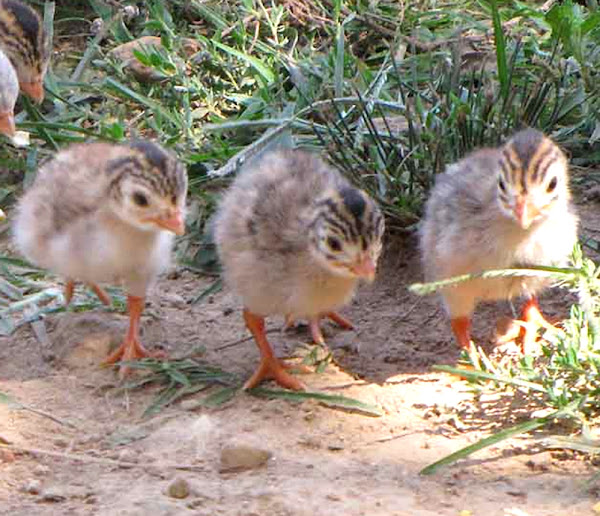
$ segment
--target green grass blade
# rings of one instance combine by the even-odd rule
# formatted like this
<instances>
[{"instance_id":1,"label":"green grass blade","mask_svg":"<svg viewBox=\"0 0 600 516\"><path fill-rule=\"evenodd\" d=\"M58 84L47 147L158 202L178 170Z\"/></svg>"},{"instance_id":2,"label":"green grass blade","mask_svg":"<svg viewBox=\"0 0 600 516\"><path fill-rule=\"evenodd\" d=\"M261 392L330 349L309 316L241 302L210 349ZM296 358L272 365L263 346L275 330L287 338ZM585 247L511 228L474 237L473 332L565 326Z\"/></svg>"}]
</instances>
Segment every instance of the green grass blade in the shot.
<instances>
[{"instance_id":1,"label":"green grass blade","mask_svg":"<svg viewBox=\"0 0 600 516\"><path fill-rule=\"evenodd\" d=\"M427 466L420 471L420 475L429 475L433 474L442 467L449 465L459 460L467 457L473 453L482 449L518 435L543 427L555 419L560 416L560 410L544 418L537 418L514 426L496 433L473 444L459 450Z\"/></svg>"},{"instance_id":2,"label":"green grass blade","mask_svg":"<svg viewBox=\"0 0 600 516\"><path fill-rule=\"evenodd\" d=\"M116 91L116 92L149 108L171 122L175 125L180 126L179 120L178 120L170 113L164 109L156 102L147 97L136 92L130 88L110 77L107 77L104 82L105 86Z\"/></svg>"},{"instance_id":3,"label":"green grass blade","mask_svg":"<svg viewBox=\"0 0 600 516\"><path fill-rule=\"evenodd\" d=\"M537 383L521 380L517 378L504 377L481 371L473 370L443 365L435 365L431 367L435 370L446 372L452 374L471 380L488 380L502 383L507 385L511 385L525 388L533 390L537 392L546 393L546 389Z\"/></svg>"},{"instance_id":4,"label":"green grass blade","mask_svg":"<svg viewBox=\"0 0 600 516\"><path fill-rule=\"evenodd\" d=\"M244 61L250 66L256 70L263 79L267 85L275 81L275 73L266 65L261 61L255 57L247 54L227 45L214 40L212 40L212 44L223 51Z\"/></svg>"},{"instance_id":5,"label":"green grass blade","mask_svg":"<svg viewBox=\"0 0 600 516\"><path fill-rule=\"evenodd\" d=\"M513 277L537 277L554 278L558 280L564 280L573 279L582 274L581 271L575 268L570 268L546 266L532 266L528 267L511 268L485 271L480 273L466 274L443 280L427 283L416 283L409 285L408 290L419 295L427 295L443 288L450 287L456 284L474 279L484 278Z\"/></svg>"},{"instance_id":6,"label":"green grass blade","mask_svg":"<svg viewBox=\"0 0 600 516\"><path fill-rule=\"evenodd\" d=\"M494 31L494 35L496 55L498 76L502 98L505 99L508 97L510 84L508 70L506 52L506 43L503 31L501 18L498 6L497 0L490 0L492 15L492 20Z\"/></svg>"},{"instance_id":7,"label":"green grass blade","mask_svg":"<svg viewBox=\"0 0 600 516\"><path fill-rule=\"evenodd\" d=\"M250 394L255 395L260 397L275 398L298 402L310 399L315 400L329 407L342 409L361 413L368 416L379 417L384 414L381 408L374 405L368 404L355 399L337 395L331 395L320 392L309 392L267 389L258 387L247 391Z\"/></svg>"}]
</instances>

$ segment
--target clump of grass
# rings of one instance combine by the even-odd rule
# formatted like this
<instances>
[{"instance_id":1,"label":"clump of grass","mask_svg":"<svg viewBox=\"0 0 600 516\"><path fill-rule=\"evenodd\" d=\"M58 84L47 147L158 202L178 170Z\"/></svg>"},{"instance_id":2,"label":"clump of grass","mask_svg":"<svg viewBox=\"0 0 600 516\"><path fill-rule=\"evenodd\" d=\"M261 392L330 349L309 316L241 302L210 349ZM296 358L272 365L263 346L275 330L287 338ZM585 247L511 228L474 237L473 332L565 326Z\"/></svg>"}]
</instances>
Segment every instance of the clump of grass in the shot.
<instances>
[{"instance_id":1,"label":"clump of grass","mask_svg":"<svg viewBox=\"0 0 600 516\"><path fill-rule=\"evenodd\" d=\"M128 383L121 389L133 389L145 386L156 385L160 387L159 393L144 412L143 417L155 414L184 397L209 391L206 397L197 400L197 407L215 407L223 404L230 400L242 390L243 382L238 376L224 371L196 358L186 358L179 360L170 360L164 361L148 359L125 363L128 367L147 373L140 379ZM294 402L302 402L308 400L314 400L328 407L354 412L375 417L382 416L384 412L378 407L352 398L315 391L300 392L278 389L268 389L261 386L247 391L249 395L272 399L281 399ZM310 359L307 363L312 363Z\"/></svg>"},{"instance_id":2,"label":"clump of grass","mask_svg":"<svg viewBox=\"0 0 600 516\"><path fill-rule=\"evenodd\" d=\"M499 432L453 454L425 468L423 474L433 473L440 467L466 457L474 452L508 438L534 430L548 428L559 420L569 421L568 429L575 434L588 434L591 426L597 424L600 413L600 268L591 260L583 256L581 249L577 248L572 255L572 266L567 268L541 267L481 272L477 277L520 276L541 275L555 279L558 285L577 294L579 303L572 305L569 318L563 322L561 330L545 334L536 356L524 355L516 361L491 359L480 349L472 348L462 361L462 367L434 366L437 370L459 375L467 380L480 392L484 391L521 393L533 403L535 413L544 413L543 417L533 417L530 411L529 420ZM412 290L418 293L427 293L442 287L451 288L452 283L470 280L473 276L466 276L426 285L412 285ZM551 446L556 448L558 439L550 439Z\"/></svg>"},{"instance_id":3,"label":"clump of grass","mask_svg":"<svg viewBox=\"0 0 600 516\"><path fill-rule=\"evenodd\" d=\"M62 312L66 310L81 311L105 307L96 297L93 293L82 287L77 289L76 294L67 309L62 289L57 286L56 279L43 270L31 265L25 260L4 255L0 255L0 335L9 336L20 326L40 321L43 325L46 315ZM125 298L119 290L110 287L108 291L113 300L112 309L123 310L125 306Z\"/></svg>"}]
</instances>

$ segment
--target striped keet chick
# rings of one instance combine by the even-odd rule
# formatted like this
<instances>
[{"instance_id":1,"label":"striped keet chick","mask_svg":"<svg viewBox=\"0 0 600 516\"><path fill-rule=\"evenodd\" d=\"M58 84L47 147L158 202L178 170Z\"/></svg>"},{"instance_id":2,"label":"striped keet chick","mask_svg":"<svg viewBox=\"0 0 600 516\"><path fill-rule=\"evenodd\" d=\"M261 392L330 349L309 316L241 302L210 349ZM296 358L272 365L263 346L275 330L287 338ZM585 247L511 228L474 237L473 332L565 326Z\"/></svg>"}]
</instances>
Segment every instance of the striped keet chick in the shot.
<instances>
[{"instance_id":1,"label":"striped keet chick","mask_svg":"<svg viewBox=\"0 0 600 516\"><path fill-rule=\"evenodd\" d=\"M285 371L285 367L274 355L264 331L264 317L277 314L285 316L288 322L300 318L308 318L313 339L319 343L324 342L318 320L327 316L345 328L352 328L351 324L333 311L350 301L360 278L373 281L382 244L384 218L374 201L366 194L350 185L339 172L327 165L318 156L296 150L273 152L255 161L240 173L221 201L215 223L215 237L226 283L243 299L245 324L254 337L261 353L261 365L244 386L251 389L266 378L273 378L283 387L302 390L303 384Z\"/></svg>"},{"instance_id":2,"label":"striped keet chick","mask_svg":"<svg viewBox=\"0 0 600 516\"><path fill-rule=\"evenodd\" d=\"M19 92L19 85L16 73L8 57L0 49L0 132L8 137L14 136L15 132L14 108Z\"/></svg>"},{"instance_id":3,"label":"striped keet chick","mask_svg":"<svg viewBox=\"0 0 600 516\"><path fill-rule=\"evenodd\" d=\"M37 102L41 102L44 97L43 80L48 66L50 51L40 17L36 11L28 5L18 0L0 0L0 47L11 61L17 74L21 91Z\"/></svg>"},{"instance_id":4,"label":"striped keet chick","mask_svg":"<svg viewBox=\"0 0 600 516\"><path fill-rule=\"evenodd\" d=\"M130 326L123 344L107 359L107 363L144 357L149 355L139 341L139 325L146 292L158 275L169 263L174 234L183 234L187 178L183 165L157 144L146 141L137 141L127 144L90 143L74 145L60 152L40 169L33 184L19 201L14 226L15 242L28 260L67 278L66 297L68 303L72 295L75 280L87 283L107 305L111 300L97 284L104 282L122 282L127 292Z\"/></svg>"},{"instance_id":5,"label":"striped keet chick","mask_svg":"<svg viewBox=\"0 0 600 516\"><path fill-rule=\"evenodd\" d=\"M477 150L452 166L439 176L427 202L421 230L421 250L426 280L434 281L469 273L477 273L485 270L534 265L560 265L565 263L577 239L578 220L571 202L567 159L557 145L537 130L527 129L517 133L501 148ZM523 347L525 352L535 342L537 326L550 326L539 313L535 296L549 281L537 277L506 277L490 279L475 279L444 289L442 294L455 336L461 347L468 347L470 340L470 318L477 300L508 299L522 295L527 298L522 316L524 324Z\"/></svg>"}]
</instances>

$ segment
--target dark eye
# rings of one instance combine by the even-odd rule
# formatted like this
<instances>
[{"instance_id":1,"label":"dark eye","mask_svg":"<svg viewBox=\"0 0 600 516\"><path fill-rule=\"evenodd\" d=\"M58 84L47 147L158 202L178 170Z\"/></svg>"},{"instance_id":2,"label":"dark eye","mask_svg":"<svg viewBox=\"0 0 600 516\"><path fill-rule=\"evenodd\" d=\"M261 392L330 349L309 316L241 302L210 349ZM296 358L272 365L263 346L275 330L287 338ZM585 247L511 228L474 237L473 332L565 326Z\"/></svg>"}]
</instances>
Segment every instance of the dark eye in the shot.
<instances>
[{"instance_id":1,"label":"dark eye","mask_svg":"<svg viewBox=\"0 0 600 516\"><path fill-rule=\"evenodd\" d=\"M506 192L506 186L504 181L500 176L498 183L498 185L500 189L502 192Z\"/></svg>"},{"instance_id":2,"label":"dark eye","mask_svg":"<svg viewBox=\"0 0 600 516\"><path fill-rule=\"evenodd\" d=\"M338 252L342 250L342 245L339 239L331 236L327 238L327 243L329 247L332 251Z\"/></svg>"},{"instance_id":3,"label":"dark eye","mask_svg":"<svg viewBox=\"0 0 600 516\"><path fill-rule=\"evenodd\" d=\"M135 192L132 196L133 201L137 206L144 207L148 206L149 204L147 197L143 193L139 192Z\"/></svg>"},{"instance_id":4,"label":"dark eye","mask_svg":"<svg viewBox=\"0 0 600 516\"><path fill-rule=\"evenodd\" d=\"M557 180L556 176L554 177L553 177L549 183L547 188L547 192L549 193L553 192L557 185Z\"/></svg>"},{"instance_id":5,"label":"dark eye","mask_svg":"<svg viewBox=\"0 0 600 516\"><path fill-rule=\"evenodd\" d=\"M171 198L171 201L173 205L176 205L177 203L177 197L174 193Z\"/></svg>"}]
</instances>

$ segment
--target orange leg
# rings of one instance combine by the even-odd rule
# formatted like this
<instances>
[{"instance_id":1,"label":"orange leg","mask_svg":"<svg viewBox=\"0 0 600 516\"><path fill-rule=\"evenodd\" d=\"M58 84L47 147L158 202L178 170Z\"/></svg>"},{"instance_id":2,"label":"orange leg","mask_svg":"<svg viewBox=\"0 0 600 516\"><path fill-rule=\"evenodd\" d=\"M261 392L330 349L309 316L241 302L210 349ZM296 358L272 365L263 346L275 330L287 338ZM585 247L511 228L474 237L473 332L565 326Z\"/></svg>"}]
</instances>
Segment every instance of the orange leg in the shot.
<instances>
[{"instance_id":1,"label":"orange leg","mask_svg":"<svg viewBox=\"0 0 600 516\"><path fill-rule=\"evenodd\" d=\"M92 290L103 304L110 306L112 302L110 297L101 287L94 283L87 283L88 287ZM72 299L74 293L75 285L74 280L68 279L65 285L64 292L65 301L67 306L69 305Z\"/></svg>"},{"instance_id":2,"label":"orange leg","mask_svg":"<svg viewBox=\"0 0 600 516\"><path fill-rule=\"evenodd\" d=\"M466 316L451 319L451 327L457 341L460 347L464 349L469 349L470 345L470 318Z\"/></svg>"},{"instance_id":3,"label":"orange leg","mask_svg":"<svg viewBox=\"0 0 600 516\"><path fill-rule=\"evenodd\" d=\"M325 341L320 326L320 320L323 318L328 318L344 329L349 330L354 329L353 324L347 319L335 312L325 312L327 313L321 314L316 317L309 319L309 326L313 342L320 345L324 345Z\"/></svg>"},{"instance_id":4,"label":"orange leg","mask_svg":"<svg viewBox=\"0 0 600 516\"><path fill-rule=\"evenodd\" d=\"M139 331L141 315L144 307L144 298L130 295L128 298L128 309L130 322L127 334L122 344L104 360L103 365L108 365L113 364L119 361L130 361L147 357L156 357L163 354L151 352L144 348L139 339ZM122 366L119 373L122 378L128 373L129 369L127 366Z\"/></svg>"},{"instance_id":5,"label":"orange leg","mask_svg":"<svg viewBox=\"0 0 600 516\"><path fill-rule=\"evenodd\" d=\"M539 328L554 329L554 326L545 319L541 313L536 298L530 298L525 304L522 311L522 319L523 323L521 334L522 338L521 343L523 353L528 354L532 352L535 348L535 343L537 336L537 332Z\"/></svg>"},{"instance_id":6,"label":"orange leg","mask_svg":"<svg viewBox=\"0 0 600 516\"><path fill-rule=\"evenodd\" d=\"M106 291L96 284L94 283L89 283L88 286L96 295L103 304L109 307L112 303L111 297L106 293Z\"/></svg>"},{"instance_id":7,"label":"orange leg","mask_svg":"<svg viewBox=\"0 0 600 516\"><path fill-rule=\"evenodd\" d=\"M72 299L74 292L75 282L72 280L67 280L64 289L65 304L67 307L70 303Z\"/></svg>"},{"instance_id":8,"label":"orange leg","mask_svg":"<svg viewBox=\"0 0 600 516\"><path fill-rule=\"evenodd\" d=\"M294 390L304 390L304 385L298 380L286 371L286 367L280 360L275 357L272 349L266 337L264 321L264 318L254 314L245 308L243 314L246 326L253 336L259 349L261 356L261 360L259 366L251 377L244 385L244 389L250 389L255 387L266 379L273 379L282 387Z\"/></svg>"}]
</instances>

